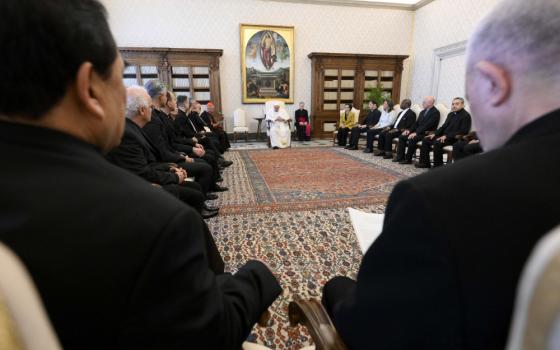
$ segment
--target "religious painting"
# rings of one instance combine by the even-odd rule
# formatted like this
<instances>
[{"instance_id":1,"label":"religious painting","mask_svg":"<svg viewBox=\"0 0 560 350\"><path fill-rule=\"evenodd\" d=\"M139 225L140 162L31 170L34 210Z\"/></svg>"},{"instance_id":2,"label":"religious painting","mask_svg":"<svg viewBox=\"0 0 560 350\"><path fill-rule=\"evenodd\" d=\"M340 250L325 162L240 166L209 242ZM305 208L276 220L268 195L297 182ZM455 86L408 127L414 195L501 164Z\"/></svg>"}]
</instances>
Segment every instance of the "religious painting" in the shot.
<instances>
[{"instance_id":1,"label":"religious painting","mask_svg":"<svg viewBox=\"0 0 560 350\"><path fill-rule=\"evenodd\" d=\"M240 24L241 50L242 88L243 103L262 103L271 99L283 101L287 103L293 103L294 99L294 27L272 26Z\"/></svg>"}]
</instances>

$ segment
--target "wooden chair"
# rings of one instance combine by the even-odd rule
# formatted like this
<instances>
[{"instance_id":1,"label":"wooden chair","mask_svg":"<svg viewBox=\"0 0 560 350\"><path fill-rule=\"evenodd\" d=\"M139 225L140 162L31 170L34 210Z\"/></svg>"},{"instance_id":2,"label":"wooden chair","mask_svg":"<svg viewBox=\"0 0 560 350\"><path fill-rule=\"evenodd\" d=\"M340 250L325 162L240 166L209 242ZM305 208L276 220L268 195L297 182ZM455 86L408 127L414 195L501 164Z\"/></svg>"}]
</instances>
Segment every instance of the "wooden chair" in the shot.
<instances>
[{"instance_id":1,"label":"wooden chair","mask_svg":"<svg viewBox=\"0 0 560 350\"><path fill-rule=\"evenodd\" d=\"M508 343L507 350L547 350L560 349L560 225L542 238L536 246L526 264L518 286L516 301Z\"/></svg>"},{"instance_id":2,"label":"wooden chair","mask_svg":"<svg viewBox=\"0 0 560 350\"><path fill-rule=\"evenodd\" d=\"M290 325L294 327L300 324L304 325L309 331L314 342L316 350L345 350L347 348L335 328L326 311L320 301L316 299L305 300L296 296L290 304L288 309Z\"/></svg>"}]
</instances>

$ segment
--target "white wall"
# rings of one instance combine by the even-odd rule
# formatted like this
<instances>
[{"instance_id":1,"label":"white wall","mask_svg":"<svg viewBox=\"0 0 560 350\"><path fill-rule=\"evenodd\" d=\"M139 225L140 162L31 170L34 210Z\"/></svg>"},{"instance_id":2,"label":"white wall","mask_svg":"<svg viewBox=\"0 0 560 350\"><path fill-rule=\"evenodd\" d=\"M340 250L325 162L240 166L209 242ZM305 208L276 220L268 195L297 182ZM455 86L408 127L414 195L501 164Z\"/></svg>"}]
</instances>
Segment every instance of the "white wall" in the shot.
<instances>
[{"instance_id":1,"label":"white wall","mask_svg":"<svg viewBox=\"0 0 560 350\"><path fill-rule=\"evenodd\" d=\"M437 0L417 10L415 15L412 52L409 62L412 67L412 74L405 78L409 79L406 85L410 87L407 96L411 97L414 103L420 103L423 96L432 95L432 75L434 51L439 48L467 40L478 22L499 0ZM438 101L450 106L452 96L464 96L464 84L465 54L442 60L441 69L437 95L443 100Z\"/></svg>"},{"instance_id":2,"label":"white wall","mask_svg":"<svg viewBox=\"0 0 560 350\"><path fill-rule=\"evenodd\" d=\"M220 73L223 111L227 121L226 128L231 131L233 110L241 106L241 80L239 23L295 26L295 104L286 106L291 114L301 99L309 106L311 94L311 65L307 55L312 52L330 52L376 54L409 54L412 43L412 31L414 12L403 10L271 2L255 0L101 0L108 9L110 24L119 46L223 49L224 53L220 61ZM251 119L262 114L262 105L243 105L251 120L251 131L256 130L256 121ZM409 91L409 65L406 60L403 74L402 97Z\"/></svg>"}]
</instances>

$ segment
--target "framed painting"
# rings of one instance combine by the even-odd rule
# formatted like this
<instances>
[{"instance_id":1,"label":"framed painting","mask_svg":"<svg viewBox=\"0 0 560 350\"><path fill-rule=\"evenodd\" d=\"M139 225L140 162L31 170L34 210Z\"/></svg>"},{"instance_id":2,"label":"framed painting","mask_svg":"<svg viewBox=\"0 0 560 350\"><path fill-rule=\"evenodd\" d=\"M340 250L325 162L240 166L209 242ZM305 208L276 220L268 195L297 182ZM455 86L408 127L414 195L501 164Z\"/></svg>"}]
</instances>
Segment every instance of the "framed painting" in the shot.
<instances>
[{"instance_id":1,"label":"framed painting","mask_svg":"<svg viewBox=\"0 0 560 350\"><path fill-rule=\"evenodd\" d=\"M241 51L242 95L242 103L262 103L271 99L283 101L287 103L293 103L294 99L294 27L240 24Z\"/></svg>"}]
</instances>

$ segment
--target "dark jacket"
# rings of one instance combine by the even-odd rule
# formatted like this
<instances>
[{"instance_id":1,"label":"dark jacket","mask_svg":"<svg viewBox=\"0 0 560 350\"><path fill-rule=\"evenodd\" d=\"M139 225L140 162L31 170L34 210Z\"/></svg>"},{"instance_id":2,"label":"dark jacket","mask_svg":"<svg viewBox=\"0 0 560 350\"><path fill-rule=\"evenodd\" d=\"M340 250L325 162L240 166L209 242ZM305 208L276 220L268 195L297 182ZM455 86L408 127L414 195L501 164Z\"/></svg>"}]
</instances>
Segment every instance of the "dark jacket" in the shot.
<instances>
[{"instance_id":1,"label":"dark jacket","mask_svg":"<svg viewBox=\"0 0 560 350\"><path fill-rule=\"evenodd\" d=\"M13 250L25 264L38 290L57 335L65 349L185 349L190 348L239 349L262 312L268 307L280 292L280 287L263 264L253 261L242 267L235 275L216 275L209 270L205 249L202 220L195 211L161 189L153 186L137 176L106 161L96 148L66 134L43 128L0 122L0 155L4 167L0 173L0 240Z\"/></svg>"},{"instance_id":2,"label":"dark jacket","mask_svg":"<svg viewBox=\"0 0 560 350\"><path fill-rule=\"evenodd\" d=\"M438 137L445 135L449 139L454 139L456 135L466 135L470 131L471 125L471 116L465 109L461 109L461 110L457 112L453 112L449 113L443 125L435 131L435 136Z\"/></svg>"},{"instance_id":3,"label":"dark jacket","mask_svg":"<svg viewBox=\"0 0 560 350\"><path fill-rule=\"evenodd\" d=\"M425 109L421 111L418 118L411 128L410 127L411 132L414 132L420 136L426 133L426 131L435 131L438 125L440 117L440 113L438 109L433 107L428 110Z\"/></svg>"},{"instance_id":4,"label":"dark jacket","mask_svg":"<svg viewBox=\"0 0 560 350\"><path fill-rule=\"evenodd\" d=\"M166 114L153 108L152 112L151 119L144 127L143 130L155 148L160 161L167 162L180 162L184 160L183 156L172 147L173 141L173 137L168 132L165 118L168 118Z\"/></svg>"},{"instance_id":5,"label":"dark jacket","mask_svg":"<svg viewBox=\"0 0 560 350\"><path fill-rule=\"evenodd\" d=\"M560 178L560 160L560 109L522 128L503 147L401 182L394 189L389 199L382 233L365 255L358 274L355 293L342 303L335 315L334 321L345 343L352 349L385 349L505 349L518 280L526 260L536 242L560 222L560 187L555 186ZM457 198L457 188L468 195Z\"/></svg>"},{"instance_id":6,"label":"dark jacket","mask_svg":"<svg viewBox=\"0 0 560 350\"><path fill-rule=\"evenodd\" d=\"M394 125L394 128L397 129L402 132L403 131L409 129L411 129L416 121L417 116L415 112L410 109L408 109L408 110L404 115L399 121L399 123ZM396 121L397 121L400 116L401 115L398 115Z\"/></svg>"},{"instance_id":7,"label":"dark jacket","mask_svg":"<svg viewBox=\"0 0 560 350\"><path fill-rule=\"evenodd\" d=\"M378 109L376 109L372 111L368 111L367 115L365 116L361 125L365 125L369 127L375 126L378 123L381 116L381 111Z\"/></svg>"},{"instance_id":8,"label":"dark jacket","mask_svg":"<svg viewBox=\"0 0 560 350\"><path fill-rule=\"evenodd\" d=\"M295 114L294 125L296 126L300 125L299 123L299 119L301 118L305 118L306 123L310 123L308 112L306 109L299 109L299 108L295 111L294 116Z\"/></svg>"},{"instance_id":9,"label":"dark jacket","mask_svg":"<svg viewBox=\"0 0 560 350\"><path fill-rule=\"evenodd\" d=\"M169 171L169 164L157 162L154 149L144 134L141 128L128 118L126 119L125 130L120 145L107 154L107 159L116 165L132 172L152 183L163 185L174 184L178 184L178 176Z\"/></svg>"},{"instance_id":10,"label":"dark jacket","mask_svg":"<svg viewBox=\"0 0 560 350\"><path fill-rule=\"evenodd\" d=\"M196 127L185 112L181 110L179 110L174 122L180 134L186 138L191 138L200 136L198 132Z\"/></svg>"}]
</instances>

